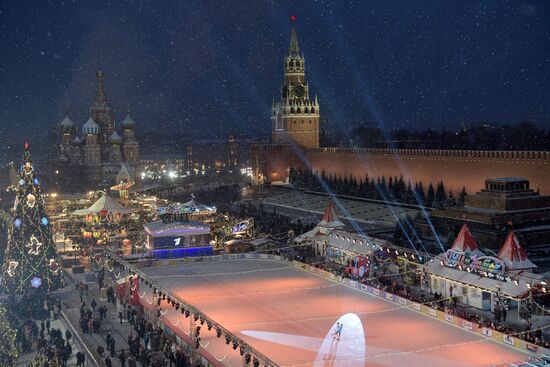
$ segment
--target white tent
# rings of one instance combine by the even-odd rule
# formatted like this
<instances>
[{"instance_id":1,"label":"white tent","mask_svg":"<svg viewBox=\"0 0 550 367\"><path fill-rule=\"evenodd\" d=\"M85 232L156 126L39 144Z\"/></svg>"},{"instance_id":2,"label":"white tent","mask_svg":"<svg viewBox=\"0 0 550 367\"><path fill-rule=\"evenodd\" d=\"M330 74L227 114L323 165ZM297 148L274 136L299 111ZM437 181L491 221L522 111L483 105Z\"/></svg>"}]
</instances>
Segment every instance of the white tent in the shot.
<instances>
[{"instance_id":1,"label":"white tent","mask_svg":"<svg viewBox=\"0 0 550 367\"><path fill-rule=\"evenodd\" d=\"M124 214L132 212L133 210L125 207L117 200L107 195L103 195L92 205L89 208L77 210L72 215L83 216L90 215L103 214L104 213L108 215L117 214Z\"/></svg>"}]
</instances>

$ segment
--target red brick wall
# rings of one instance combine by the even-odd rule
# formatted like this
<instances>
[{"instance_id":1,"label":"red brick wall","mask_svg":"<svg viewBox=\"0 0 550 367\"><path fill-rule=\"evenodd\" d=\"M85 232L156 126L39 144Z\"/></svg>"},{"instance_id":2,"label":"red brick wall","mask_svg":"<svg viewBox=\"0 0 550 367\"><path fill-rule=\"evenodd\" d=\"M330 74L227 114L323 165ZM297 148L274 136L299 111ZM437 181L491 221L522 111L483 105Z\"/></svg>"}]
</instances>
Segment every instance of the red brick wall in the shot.
<instances>
[{"instance_id":1,"label":"red brick wall","mask_svg":"<svg viewBox=\"0 0 550 367\"><path fill-rule=\"evenodd\" d=\"M323 169L326 174L351 175L357 178L364 178L367 173L370 177L385 176L402 176L411 182L422 181L425 188L432 182L443 181L447 190L452 190L455 195L464 187L471 194L483 189L485 179L501 177L522 177L530 180L531 188L535 189L540 188L541 194L550 194L550 152L520 152L484 151L416 150L362 149L328 148L311 149L304 152L290 152L290 147L280 147L275 150L266 145L262 152L267 157L263 160L264 168L271 180L280 180L288 175L288 169L291 165L295 167L310 167L320 173Z\"/></svg>"}]
</instances>

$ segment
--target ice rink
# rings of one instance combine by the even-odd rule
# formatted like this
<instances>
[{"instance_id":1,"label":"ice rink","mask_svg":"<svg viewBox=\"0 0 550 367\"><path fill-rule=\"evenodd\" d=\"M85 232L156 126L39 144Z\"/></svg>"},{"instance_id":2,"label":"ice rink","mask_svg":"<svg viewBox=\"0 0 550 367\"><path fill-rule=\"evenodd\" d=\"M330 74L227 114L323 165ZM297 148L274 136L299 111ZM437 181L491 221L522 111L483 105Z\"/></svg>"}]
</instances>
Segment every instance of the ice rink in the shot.
<instances>
[{"instance_id":1,"label":"ice rink","mask_svg":"<svg viewBox=\"0 0 550 367\"><path fill-rule=\"evenodd\" d=\"M249 259L191 263L174 266L143 268L144 272L202 311L280 365L289 366L457 366L498 366L527 359L526 355L516 350L490 341L477 335L416 312L408 308L373 296L295 267L288 263L271 260ZM225 342L224 338L217 338L214 329L208 332L205 323L201 330L201 345L223 365L242 366L242 357ZM165 322L188 333L190 319L170 308L163 316ZM342 336L338 341L331 336L337 321L343 322ZM145 299L151 301L151 295L148 291Z\"/></svg>"}]
</instances>

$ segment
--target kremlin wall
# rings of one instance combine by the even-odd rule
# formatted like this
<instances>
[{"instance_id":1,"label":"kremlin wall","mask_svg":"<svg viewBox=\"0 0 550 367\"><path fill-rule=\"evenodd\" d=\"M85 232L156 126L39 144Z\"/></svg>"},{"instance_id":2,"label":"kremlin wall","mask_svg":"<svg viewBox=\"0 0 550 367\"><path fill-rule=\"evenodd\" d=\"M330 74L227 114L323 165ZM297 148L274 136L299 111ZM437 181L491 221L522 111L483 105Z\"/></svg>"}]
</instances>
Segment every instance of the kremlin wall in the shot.
<instances>
[{"instance_id":1,"label":"kremlin wall","mask_svg":"<svg viewBox=\"0 0 550 367\"><path fill-rule=\"evenodd\" d=\"M252 147L252 155L257 181L287 181L290 167L306 169L310 168L319 174L324 170L326 175L352 176L362 180L367 174L371 177L383 176L387 177L402 176L407 181L416 182L421 181L426 188L430 183L444 182L446 190L452 190L456 195L464 186L470 195L484 187L486 178L507 177L521 177L529 180L534 191L540 190L541 194L550 194L550 152L538 151L473 151L451 150L375 149L332 148L300 148L295 145L257 145Z\"/></svg>"}]
</instances>

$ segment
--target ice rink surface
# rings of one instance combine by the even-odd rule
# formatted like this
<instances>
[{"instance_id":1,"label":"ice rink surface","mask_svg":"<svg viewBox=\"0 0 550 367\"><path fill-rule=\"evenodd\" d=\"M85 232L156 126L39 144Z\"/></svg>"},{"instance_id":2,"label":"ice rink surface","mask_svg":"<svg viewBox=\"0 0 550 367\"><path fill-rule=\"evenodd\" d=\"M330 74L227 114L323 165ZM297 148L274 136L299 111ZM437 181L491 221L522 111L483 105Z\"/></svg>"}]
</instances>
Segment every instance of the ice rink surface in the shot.
<instances>
[{"instance_id":1,"label":"ice rink surface","mask_svg":"<svg viewBox=\"0 0 550 367\"><path fill-rule=\"evenodd\" d=\"M409 309L315 275L284 262L257 259L253 260L227 260L216 262L197 262L172 266L143 268L144 272L205 313L214 320L237 335L281 366L396 366L418 367L433 366L498 366L527 359L525 354ZM225 344L225 339L216 337L215 330L208 331L205 323L201 329L201 345L223 365L232 366L242 365L242 358L238 351ZM170 308L162 318L173 328L179 328L185 333L189 333L189 321L181 313ZM337 321L344 324L340 340L332 336ZM152 301L148 291L144 299Z\"/></svg>"}]
</instances>

